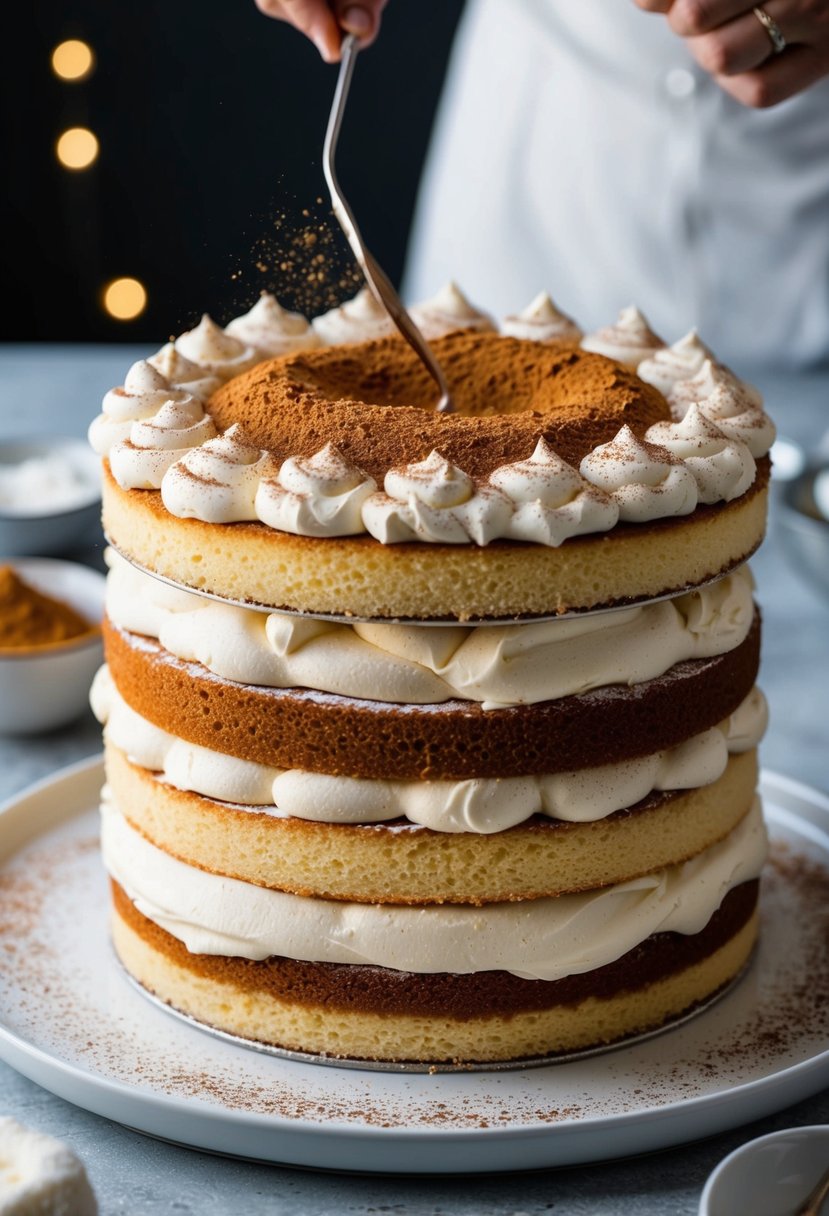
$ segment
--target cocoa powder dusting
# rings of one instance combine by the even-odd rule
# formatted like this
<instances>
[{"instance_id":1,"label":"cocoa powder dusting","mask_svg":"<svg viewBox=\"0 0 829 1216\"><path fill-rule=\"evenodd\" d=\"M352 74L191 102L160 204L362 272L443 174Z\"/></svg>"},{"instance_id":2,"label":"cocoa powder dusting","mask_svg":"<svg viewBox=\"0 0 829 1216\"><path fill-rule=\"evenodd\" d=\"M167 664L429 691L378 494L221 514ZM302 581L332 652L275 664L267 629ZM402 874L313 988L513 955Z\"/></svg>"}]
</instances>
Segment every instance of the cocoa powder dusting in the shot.
<instances>
[{"instance_id":1,"label":"cocoa powder dusting","mask_svg":"<svg viewBox=\"0 0 829 1216\"><path fill-rule=\"evenodd\" d=\"M239 422L247 439L281 458L312 455L330 441L352 462L381 483L387 469L427 459L433 448L474 478L484 479L501 464L527 459L542 435L562 458L574 464L599 444L609 441L626 422L636 433L671 415L662 396L628 370L608 360L567 345L533 344L493 334L455 332L431 343L448 379L457 413L437 415L434 385L416 354L398 337L298 354L259 365L225 385L211 398L209 409L221 431Z\"/></svg>"},{"instance_id":2,"label":"cocoa powder dusting","mask_svg":"<svg viewBox=\"0 0 829 1216\"><path fill-rule=\"evenodd\" d=\"M300 312L310 318L335 307L354 295L363 284L363 277L328 204L320 197L302 208L284 203L277 215L268 219L265 229L255 240L249 256L231 272L230 278L236 289L232 315L237 315L251 307L263 290L272 292L283 307Z\"/></svg>"}]
</instances>

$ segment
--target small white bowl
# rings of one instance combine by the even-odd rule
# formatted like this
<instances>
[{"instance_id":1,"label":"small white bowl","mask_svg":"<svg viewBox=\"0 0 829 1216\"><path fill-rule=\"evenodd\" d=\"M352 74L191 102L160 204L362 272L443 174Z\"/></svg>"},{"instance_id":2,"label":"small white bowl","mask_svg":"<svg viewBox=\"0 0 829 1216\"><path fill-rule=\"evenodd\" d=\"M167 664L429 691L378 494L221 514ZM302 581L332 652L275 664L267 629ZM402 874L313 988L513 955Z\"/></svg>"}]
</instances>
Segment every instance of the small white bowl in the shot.
<instances>
[{"instance_id":1,"label":"small white bowl","mask_svg":"<svg viewBox=\"0 0 829 1216\"><path fill-rule=\"evenodd\" d=\"M784 552L807 580L825 596L829 594L829 461L822 464L808 464L799 476L783 484L777 504L777 520L780 531L785 540Z\"/></svg>"},{"instance_id":2,"label":"small white bowl","mask_svg":"<svg viewBox=\"0 0 829 1216\"><path fill-rule=\"evenodd\" d=\"M14 735L45 732L73 721L88 707L89 691L93 676L102 662L102 643L100 631L61 643L0 652L0 733ZM99 625L103 615L105 579L103 574L77 563L44 558L15 558L9 563L24 581L37 590L71 606L93 625Z\"/></svg>"},{"instance_id":3,"label":"small white bowl","mask_svg":"<svg viewBox=\"0 0 829 1216\"><path fill-rule=\"evenodd\" d=\"M790 1216L805 1199L829 1165L829 1125L813 1125L776 1132L748 1142L725 1158L710 1176L702 1193L699 1210L700 1216L733 1216L744 1213L753 1216Z\"/></svg>"},{"instance_id":4,"label":"small white bowl","mask_svg":"<svg viewBox=\"0 0 829 1216\"><path fill-rule=\"evenodd\" d=\"M792 480L802 473L807 463L807 456L804 448L795 441L779 434L772 446L769 454L772 462L772 477L775 482L784 482Z\"/></svg>"},{"instance_id":5,"label":"small white bowl","mask_svg":"<svg viewBox=\"0 0 829 1216\"><path fill-rule=\"evenodd\" d=\"M0 502L0 556L14 556L28 554L56 555L92 545L101 538L100 512L101 504L100 460L84 440L63 437L46 436L34 438L0 441L0 473L28 462L57 461L74 474L79 482L78 492L69 502L50 504L48 484L33 490L28 500L13 508Z\"/></svg>"}]
</instances>

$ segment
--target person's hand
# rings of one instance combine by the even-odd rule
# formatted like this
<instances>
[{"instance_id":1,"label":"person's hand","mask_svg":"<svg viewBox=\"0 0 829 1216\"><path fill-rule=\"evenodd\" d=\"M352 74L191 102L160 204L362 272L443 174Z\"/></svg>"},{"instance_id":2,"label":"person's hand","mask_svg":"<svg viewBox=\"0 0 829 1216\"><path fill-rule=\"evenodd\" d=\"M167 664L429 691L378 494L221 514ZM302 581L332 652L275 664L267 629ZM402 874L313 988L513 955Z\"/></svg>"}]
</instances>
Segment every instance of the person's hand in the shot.
<instances>
[{"instance_id":1,"label":"person's hand","mask_svg":"<svg viewBox=\"0 0 829 1216\"><path fill-rule=\"evenodd\" d=\"M829 0L770 0L761 8L785 40L785 48L778 53L769 32L752 7L743 0L633 0L643 10L664 14L672 30L685 40L694 58L727 93L746 106L761 108L772 106L802 91L829 73Z\"/></svg>"},{"instance_id":2,"label":"person's hand","mask_svg":"<svg viewBox=\"0 0 829 1216\"><path fill-rule=\"evenodd\" d=\"M358 36L362 47L369 46L379 32L380 16L386 0L319 0L255 0L258 8L265 14L293 25L313 41L325 62L339 61L341 42L345 32Z\"/></svg>"}]
</instances>

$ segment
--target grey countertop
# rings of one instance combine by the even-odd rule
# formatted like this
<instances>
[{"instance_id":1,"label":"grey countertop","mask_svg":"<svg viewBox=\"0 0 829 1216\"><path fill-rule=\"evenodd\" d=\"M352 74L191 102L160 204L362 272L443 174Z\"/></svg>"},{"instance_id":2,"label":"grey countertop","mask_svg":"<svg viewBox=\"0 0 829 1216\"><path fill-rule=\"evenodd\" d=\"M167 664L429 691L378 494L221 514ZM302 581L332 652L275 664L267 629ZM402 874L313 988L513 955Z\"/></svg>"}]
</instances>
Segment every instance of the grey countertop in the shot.
<instances>
[{"instance_id":1,"label":"grey countertop","mask_svg":"<svg viewBox=\"0 0 829 1216\"><path fill-rule=\"evenodd\" d=\"M200 1154L148 1139L60 1100L0 1063L0 1111L70 1142L87 1165L104 1214L127 1213L131 1216L168 1212L212 1216L233 1212L286 1214L405 1213L410 1216L566 1213L575 1216L673 1216L696 1213L704 1180L719 1160L739 1144L775 1129L829 1121L829 1090L754 1124L684 1147L621 1162L530 1174L428 1179L338 1175L255 1165ZM829 606L788 563L776 524L773 502L769 537L753 563L764 620L762 685L771 705L772 721L761 753L765 766L826 790L829 782ZM106 389L121 382L130 362L148 352L135 347L30 346L0 347L0 438L51 433L82 436ZM0 801L68 763L99 751L99 728L90 713L72 727L41 737L0 739ZM781 432L812 449L829 426L829 372L798 376L756 375ZM101 554L82 555L94 562Z\"/></svg>"}]
</instances>

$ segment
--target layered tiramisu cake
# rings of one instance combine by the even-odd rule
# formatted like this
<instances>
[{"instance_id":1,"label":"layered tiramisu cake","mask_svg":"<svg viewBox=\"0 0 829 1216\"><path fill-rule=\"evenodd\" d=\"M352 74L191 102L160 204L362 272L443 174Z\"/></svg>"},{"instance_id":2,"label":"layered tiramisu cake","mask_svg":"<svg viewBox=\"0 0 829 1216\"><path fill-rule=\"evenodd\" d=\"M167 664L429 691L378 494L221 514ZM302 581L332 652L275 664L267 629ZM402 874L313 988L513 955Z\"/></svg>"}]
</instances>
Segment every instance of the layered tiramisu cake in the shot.
<instances>
[{"instance_id":1,"label":"layered tiramisu cake","mask_svg":"<svg viewBox=\"0 0 829 1216\"><path fill-rule=\"evenodd\" d=\"M757 393L722 365L694 333L667 348L634 308L587 338L543 295L499 329L451 287L414 311L449 378L455 413L438 415L429 377L367 294L310 323L266 297L223 329L208 319L129 372L89 432L105 463L104 522L110 545L105 667L95 681L92 703L105 726L107 782L102 801L104 858L112 880L114 945L127 971L156 997L211 1027L290 1050L353 1059L419 1063L521 1061L606 1044L670 1023L723 989L744 967L757 936L757 885L767 845L754 785L766 704L756 686L760 629L745 561L763 537L772 429Z\"/></svg>"}]
</instances>

